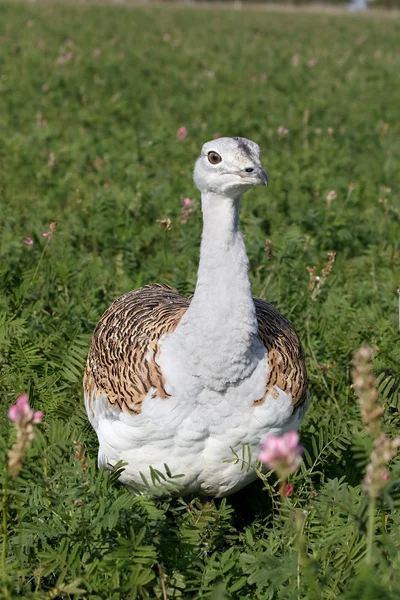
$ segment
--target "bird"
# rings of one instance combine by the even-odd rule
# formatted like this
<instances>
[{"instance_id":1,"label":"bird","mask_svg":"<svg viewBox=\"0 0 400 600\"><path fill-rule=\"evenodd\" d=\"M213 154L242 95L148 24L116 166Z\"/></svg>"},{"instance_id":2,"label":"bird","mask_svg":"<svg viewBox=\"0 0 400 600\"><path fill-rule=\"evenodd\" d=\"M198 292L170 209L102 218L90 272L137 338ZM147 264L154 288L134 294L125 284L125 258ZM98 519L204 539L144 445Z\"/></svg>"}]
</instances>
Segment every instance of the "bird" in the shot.
<instances>
[{"instance_id":1,"label":"bird","mask_svg":"<svg viewBox=\"0 0 400 600\"><path fill-rule=\"evenodd\" d=\"M257 460L261 442L267 434L279 435L299 428L310 401L303 348L294 327L271 303L252 295L245 242L239 226L240 203L243 194L256 186L267 186L268 178L260 162L260 147L254 142L242 137L222 137L205 143L195 164L193 175L195 185L201 193L203 221L197 282L192 296L187 298L165 284L150 284L124 294L111 304L94 329L84 375L84 399L88 418L98 437L98 465L111 468L121 463L120 482L130 485L135 493L205 496L218 498L231 495L257 478Z\"/></svg>"}]
</instances>

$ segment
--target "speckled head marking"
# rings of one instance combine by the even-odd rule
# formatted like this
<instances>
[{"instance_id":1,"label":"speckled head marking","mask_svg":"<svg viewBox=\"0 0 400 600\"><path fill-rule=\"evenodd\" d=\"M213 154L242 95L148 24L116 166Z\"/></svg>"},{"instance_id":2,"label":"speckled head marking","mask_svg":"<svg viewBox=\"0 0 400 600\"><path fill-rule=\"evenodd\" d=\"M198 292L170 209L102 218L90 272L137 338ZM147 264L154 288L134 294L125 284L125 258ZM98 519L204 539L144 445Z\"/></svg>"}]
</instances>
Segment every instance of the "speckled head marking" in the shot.
<instances>
[{"instance_id":1,"label":"speckled head marking","mask_svg":"<svg viewBox=\"0 0 400 600\"><path fill-rule=\"evenodd\" d=\"M257 148L258 150L258 156L259 158L260 150L259 152L259 147L253 149L253 152L250 148L248 144L248 140L246 138L238 137L234 137L231 139L234 139L238 144L239 149L246 155L250 158L252 158L252 154L256 153L257 155Z\"/></svg>"}]
</instances>

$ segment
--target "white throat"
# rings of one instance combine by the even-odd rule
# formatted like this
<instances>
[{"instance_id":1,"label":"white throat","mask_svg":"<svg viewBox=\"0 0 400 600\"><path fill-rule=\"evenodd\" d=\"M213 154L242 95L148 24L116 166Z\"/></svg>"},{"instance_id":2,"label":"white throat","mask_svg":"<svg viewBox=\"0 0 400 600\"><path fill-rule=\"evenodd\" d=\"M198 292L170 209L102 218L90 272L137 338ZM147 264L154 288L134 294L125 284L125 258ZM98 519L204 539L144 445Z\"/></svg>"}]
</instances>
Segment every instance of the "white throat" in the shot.
<instances>
[{"instance_id":1,"label":"white throat","mask_svg":"<svg viewBox=\"0 0 400 600\"><path fill-rule=\"evenodd\" d=\"M258 338L258 326L248 273L248 261L243 237L239 229L239 210L240 198L234 199L212 193L202 194L202 206L204 223L201 245L197 285L189 308L181 320L173 335L165 342L174 344L171 348L189 373L201 379L207 387L216 391L223 391L229 385L233 385L250 375L263 353L262 346Z\"/></svg>"}]
</instances>

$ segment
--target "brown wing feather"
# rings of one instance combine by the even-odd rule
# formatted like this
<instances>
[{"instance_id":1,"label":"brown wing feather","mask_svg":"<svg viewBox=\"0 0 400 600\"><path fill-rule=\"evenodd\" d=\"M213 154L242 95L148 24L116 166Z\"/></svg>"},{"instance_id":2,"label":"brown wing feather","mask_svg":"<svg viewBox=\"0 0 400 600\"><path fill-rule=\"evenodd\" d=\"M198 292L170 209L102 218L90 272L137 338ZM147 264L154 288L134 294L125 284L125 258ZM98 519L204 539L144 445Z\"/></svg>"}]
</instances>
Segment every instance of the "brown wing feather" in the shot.
<instances>
[{"instance_id":1,"label":"brown wing feather","mask_svg":"<svg viewBox=\"0 0 400 600\"><path fill-rule=\"evenodd\" d=\"M281 315L270 303L258 298L254 298L259 330L259 337L267 349L270 372L266 387L265 396L254 404L262 404L268 394L279 397L275 386L292 395L292 402L295 411L307 400L307 380L304 355L301 344L296 332L290 322Z\"/></svg>"},{"instance_id":2,"label":"brown wing feather","mask_svg":"<svg viewBox=\"0 0 400 600\"><path fill-rule=\"evenodd\" d=\"M84 376L84 390L89 402L93 402L93 397L104 393L111 405L127 409L133 413L140 413L142 404L150 388L154 388L156 396L166 399L163 376L155 360L158 341L161 335L173 332L190 304L190 298L183 297L175 290L166 285L154 284L126 293L115 301L102 316L94 331ZM265 396L253 404L262 404L267 394L277 394L274 385L292 394L294 409L298 408L305 401L307 393L307 385L303 351L296 333L292 326L270 303L254 297L259 329L259 337L267 349L270 368L270 375L267 382Z\"/></svg>"},{"instance_id":3,"label":"brown wing feather","mask_svg":"<svg viewBox=\"0 0 400 600\"><path fill-rule=\"evenodd\" d=\"M161 335L173 332L190 303L190 299L184 297L168 286L156 284L145 286L139 289L126 293L115 301L102 316L93 334L84 377L84 391L90 403L93 398L93 391L97 395L105 393L111 405L117 405L121 411L123 407L134 413L140 413L143 401L150 388L155 388L158 397L167 398L162 373L155 360L158 341Z\"/></svg>"}]
</instances>

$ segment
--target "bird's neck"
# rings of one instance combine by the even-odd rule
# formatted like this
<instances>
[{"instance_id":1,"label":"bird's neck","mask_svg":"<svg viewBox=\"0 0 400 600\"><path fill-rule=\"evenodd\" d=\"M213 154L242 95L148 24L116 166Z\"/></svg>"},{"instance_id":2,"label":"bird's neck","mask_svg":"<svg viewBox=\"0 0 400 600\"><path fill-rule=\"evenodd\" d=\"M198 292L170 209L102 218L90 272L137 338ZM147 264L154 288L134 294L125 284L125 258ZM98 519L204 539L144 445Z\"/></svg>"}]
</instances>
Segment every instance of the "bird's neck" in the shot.
<instances>
[{"instance_id":1,"label":"bird's neck","mask_svg":"<svg viewBox=\"0 0 400 600\"><path fill-rule=\"evenodd\" d=\"M193 374L208 378L211 387L222 389L248 375L254 367L254 347L257 342L258 327L248 272L248 261L243 237L239 229L239 208L240 198L233 199L213 194L202 194L202 207L204 223L201 245L197 285L190 306L176 330L193 370Z\"/></svg>"},{"instance_id":2,"label":"bird's neck","mask_svg":"<svg viewBox=\"0 0 400 600\"><path fill-rule=\"evenodd\" d=\"M215 194L202 194L203 227L197 283L192 306L207 307L217 310L224 310L228 307L238 305L242 308L244 303L250 306L253 314L254 310L248 273L248 261L243 237L239 228L239 212L240 198L234 199L219 196Z\"/></svg>"}]
</instances>

